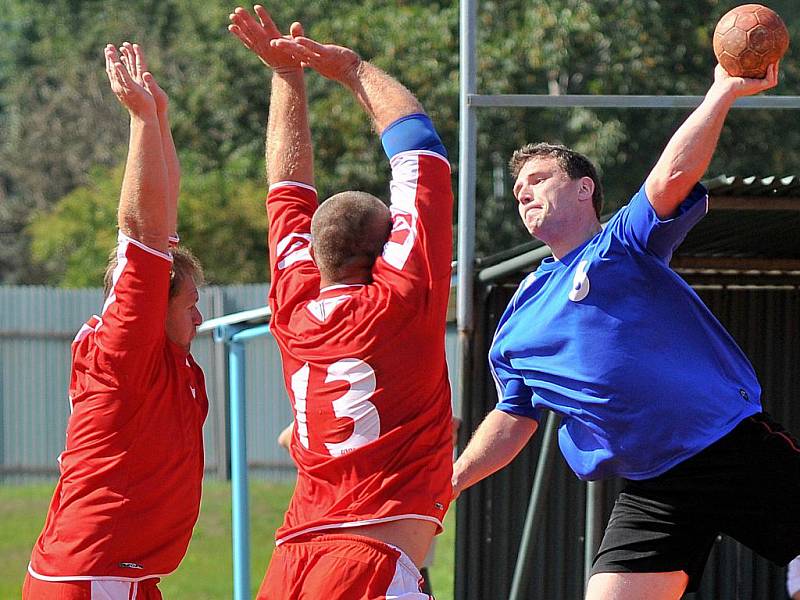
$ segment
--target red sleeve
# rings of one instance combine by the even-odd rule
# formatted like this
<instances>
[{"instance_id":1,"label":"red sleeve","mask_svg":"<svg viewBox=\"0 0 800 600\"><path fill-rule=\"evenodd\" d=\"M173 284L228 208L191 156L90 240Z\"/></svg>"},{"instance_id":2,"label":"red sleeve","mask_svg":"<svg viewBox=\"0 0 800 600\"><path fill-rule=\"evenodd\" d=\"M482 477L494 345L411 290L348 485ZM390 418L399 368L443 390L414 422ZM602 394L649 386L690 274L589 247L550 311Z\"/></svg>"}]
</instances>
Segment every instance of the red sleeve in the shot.
<instances>
[{"instance_id":1,"label":"red sleeve","mask_svg":"<svg viewBox=\"0 0 800 600\"><path fill-rule=\"evenodd\" d=\"M172 260L170 255L162 253L120 233L117 251L117 266L113 274L113 285L104 305L100 320L95 328L97 344L103 351L117 353L121 351L136 350L144 346L149 346L164 339Z\"/></svg>"},{"instance_id":2,"label":"red sleeve","mask_svg":"<svg viewBox=\"0 0 800 600\"><path fill-rule=\"evenodd\" d=\"M438 153L422 150L412 150L397 154L392 158L391 207L393 227L389 241L385 246L382 256L377 259L373 272L375 281L389 286L403 297L409 299L413 293L425 293L436 282L450 277L452 254L452 215L453 199L449 161Z\"/></svg>"},{"instance_id":3,"label":"red sleeve","mask_svg":"<svg viewBox=\"0 0 800 600\"><path fill-rule=\"evenodd\" d=\"M311 238L311 219L318 206L316 190L306 184L286 181L273 184L270 188L267 201L267 207L269 222L269 248L271 267L270 304L274 315L280 310L290 310L299 302L316 297L319 291L319 272L311 257L309 249Z\"/></svg>"}]
</instances>

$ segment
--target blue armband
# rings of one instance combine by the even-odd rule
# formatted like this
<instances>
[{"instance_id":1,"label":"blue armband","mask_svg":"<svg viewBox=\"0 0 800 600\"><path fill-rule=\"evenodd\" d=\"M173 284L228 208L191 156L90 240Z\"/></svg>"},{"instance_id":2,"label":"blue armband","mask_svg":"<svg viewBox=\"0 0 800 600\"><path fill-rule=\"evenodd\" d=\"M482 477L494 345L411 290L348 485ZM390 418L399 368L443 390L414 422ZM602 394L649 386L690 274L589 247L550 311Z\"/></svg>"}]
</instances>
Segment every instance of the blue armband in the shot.
<instances>
[{"instance_id":1,"label":"blue armband","mask_svg":"<svg viewBox=\"0 0 800 600\"><path fill-rule=\"evenodd\" d=\"M386 154L390 159L395 155L402 152L412 150L427 150L440 154L447 159L447 153L429 117L421 112L404 116L390 124L382 133L381 140Z\"/></svg>"}]
</instances>

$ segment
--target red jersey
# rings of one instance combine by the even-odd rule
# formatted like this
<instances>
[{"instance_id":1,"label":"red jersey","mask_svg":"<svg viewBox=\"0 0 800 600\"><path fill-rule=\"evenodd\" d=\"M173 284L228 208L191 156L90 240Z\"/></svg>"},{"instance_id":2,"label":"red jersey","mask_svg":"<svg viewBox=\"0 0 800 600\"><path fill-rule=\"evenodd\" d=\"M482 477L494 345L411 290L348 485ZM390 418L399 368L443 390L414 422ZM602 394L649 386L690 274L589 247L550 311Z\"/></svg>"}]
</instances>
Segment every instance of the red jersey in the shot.
<instances>
[{"instance_id":1,"label":"red jersey","mask_svg":"<svg viewBox=\"0 0 800 600\"><path fill-rule=\"evenodd\" d=\"M440 153L415 149L392 157L391 208L393 227L389 242L373 267L373 282L366 285L337 285L320 290L320 274L309 253L311 218L318 204L315 189L301 183L283 182L271 186L268 201L272 279L269 297L272 314L270 326L282 354L285 382L296 416L290 451L298 468L297 485L282 527L277 532L278 544L303 533L410 518L428 520L440 526L451 497L452 456L451 401L445 356L445 324L450 285L452 196L449 163Z\"/></svg>"},{"instance_id":2,"label":"red jersey","mask_svg":"<svg viewBox=\"0 0 800 600\"><path fill-rule=\"evenodd\" d=\"M204 463L202 428L208 409L203 373L189 354L166 338L165 325L172 258L121 234L113 287L100 316L92 317L79 332L72 345L72 366L69 393L71 408L64 451L59 457L60 475L43 530L33 550L29 571L34 577L50 581L104 578L136 580L168 574L178 566L186 551L199 510Z\"/></svg>"}]
</instances>

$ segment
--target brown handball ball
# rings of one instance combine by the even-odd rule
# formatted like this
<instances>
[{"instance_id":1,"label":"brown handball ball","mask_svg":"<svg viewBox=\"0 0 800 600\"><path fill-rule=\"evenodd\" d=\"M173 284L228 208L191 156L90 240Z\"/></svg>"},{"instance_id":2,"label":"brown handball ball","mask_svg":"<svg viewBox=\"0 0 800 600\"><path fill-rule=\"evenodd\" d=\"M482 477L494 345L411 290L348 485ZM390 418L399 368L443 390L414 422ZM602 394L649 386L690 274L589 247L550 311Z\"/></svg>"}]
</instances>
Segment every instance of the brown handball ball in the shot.
<instances>
[{"instance_id":1,"label":"brown handball ball","mask_svg":"<svg viewBox=\"0 0 800 600\"><path fill-rule=\"evenodd\" d=\"M786 27L779 15L768 7L758 4L745 4L733 8L720 19L715 29L713 37L713 47L717 60L728 73L733 76L752 78L765 78L767 66L781 58L789 47L789 35Z\"/></svg>"}]
</instances>

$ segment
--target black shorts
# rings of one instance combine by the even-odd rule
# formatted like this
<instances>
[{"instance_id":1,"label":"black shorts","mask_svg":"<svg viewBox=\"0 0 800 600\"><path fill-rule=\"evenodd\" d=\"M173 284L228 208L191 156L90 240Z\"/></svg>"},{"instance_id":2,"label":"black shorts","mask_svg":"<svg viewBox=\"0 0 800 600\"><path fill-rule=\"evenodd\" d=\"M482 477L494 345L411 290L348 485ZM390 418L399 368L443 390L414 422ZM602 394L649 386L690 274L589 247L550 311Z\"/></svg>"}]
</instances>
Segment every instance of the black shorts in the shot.
<instances>
[{"instance_id":1,"label":"black shorts","mask_svg":"<svg viewBox=\"0 0 800 600\"><path fill-rule=\"evenodd\" d=\"M704 450L657 477L641 481L627 481L613 508L605 534L592 568L592 574L608 572L643 573L685 571L689 577L687 592L696 591L715 538L720 533L730 536L764 557L783 566L800 553L800 443L763 412L745 419L731 432Z\"/></svg>"}]
</instances>

